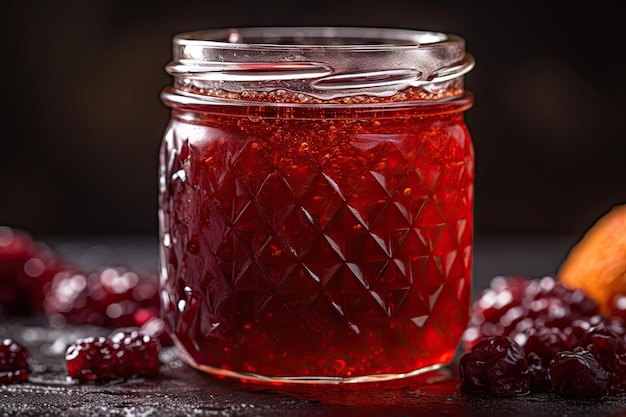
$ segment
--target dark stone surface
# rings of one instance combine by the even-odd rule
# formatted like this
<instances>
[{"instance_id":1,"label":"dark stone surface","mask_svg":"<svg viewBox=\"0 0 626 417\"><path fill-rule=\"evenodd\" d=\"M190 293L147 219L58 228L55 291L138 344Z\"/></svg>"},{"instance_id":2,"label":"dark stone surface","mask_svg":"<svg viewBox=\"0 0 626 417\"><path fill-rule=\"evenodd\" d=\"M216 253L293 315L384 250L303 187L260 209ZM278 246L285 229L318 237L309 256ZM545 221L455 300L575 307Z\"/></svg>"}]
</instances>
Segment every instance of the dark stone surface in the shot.
<instances>
[{"instance_id":1,"label":"dark stone surface","mask_svg":"<svg viewBox=\"0 0 626 417\"><path fill-rule=\"evenodd\" d=\"M163 365L159 378L81 384L67 379L63 356L66 346L78 337L108 334L109 330L90 326L78 326L55 329L49 326L45 317L0 317L0 337L13 337L29 347L33 361L29 380L24 383L0 386L0 416L229 416L281 416L300 417L323 416L389 417L412 416L490 416L516 417L520 416L573 417L626 415L626 396L608 396L600 400L565 399L552 394L535 394L519 397L469 396L459 391L459 381L455 374L456 364L412 382L409 386L385 389L366 387L353 390L327 390L323 392L270 391L225 382L196 371L181 363L169 347L160 352ZM498 274L525 274L529 276L547 275L554 271L573 242L568 238L512 239L479 239L477 244L475 292L486 286L489 278ZM156 261L156 247L151 240L105 240L95 245L86 241L58 241L53 244L61 253L87 265L121 263L133 266L153 267Z\"/></svg>"}]
</instances>

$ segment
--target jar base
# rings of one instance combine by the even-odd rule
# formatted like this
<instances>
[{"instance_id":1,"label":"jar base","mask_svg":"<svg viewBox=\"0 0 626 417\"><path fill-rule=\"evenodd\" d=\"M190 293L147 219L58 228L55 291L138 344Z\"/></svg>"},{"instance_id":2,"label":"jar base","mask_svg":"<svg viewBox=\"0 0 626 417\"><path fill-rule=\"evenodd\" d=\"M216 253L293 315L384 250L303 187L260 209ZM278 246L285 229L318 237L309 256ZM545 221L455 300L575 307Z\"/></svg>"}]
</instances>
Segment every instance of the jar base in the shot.
<instances>
[{"instance_id":1,"label":"jar base","mask_svg":"<svg viewBox=\"0 0 626 417\"><path fill-rule=\"evenodd\" d=\"M417 378L441 369L447 365L446 363L440 363L402 373L394 373L376 374L348 377L308 376L270 376L253 373L234 371L197 363L185 350L177 346L176 351L179 358L185 363L191 367L203 372L222 379L226 379L235 380L244 383L249 383L272 386L328 386L342 387L355 386L353 387L372 384L377 385L381 383L389 383L393 382L397 383L404 380L409 381L413 381Z\"/></svg>"}]
</instances>

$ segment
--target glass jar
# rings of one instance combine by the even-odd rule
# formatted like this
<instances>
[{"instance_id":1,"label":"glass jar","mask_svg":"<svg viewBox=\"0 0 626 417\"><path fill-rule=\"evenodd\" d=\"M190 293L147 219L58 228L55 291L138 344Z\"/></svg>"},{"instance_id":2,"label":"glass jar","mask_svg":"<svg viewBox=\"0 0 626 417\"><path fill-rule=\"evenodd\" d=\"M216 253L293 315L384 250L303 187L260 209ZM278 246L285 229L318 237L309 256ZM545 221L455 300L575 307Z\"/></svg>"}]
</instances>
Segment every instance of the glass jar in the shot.
<instances>
[{"instance_id":1,"label":"glass jar","mask_svg":"<svg viewBox=\"0 0 626 417\"><path fill-rule=\"evenodd\" d=\"M343 384L395 380L436 369L451 361L468 320L472 269L474 152L463 113L472 106L473 96L464 90L464 76L474 65L473 57L465 52L464 40L452 34L381 28L284 27L211 30L181 34L173 39L173 61L165 67L175 83L162 91L162 100L172 111L161 146L159 204L162 314L182 359L192 366L215 375L271 383Z\"/></svg>"}]
</instances>

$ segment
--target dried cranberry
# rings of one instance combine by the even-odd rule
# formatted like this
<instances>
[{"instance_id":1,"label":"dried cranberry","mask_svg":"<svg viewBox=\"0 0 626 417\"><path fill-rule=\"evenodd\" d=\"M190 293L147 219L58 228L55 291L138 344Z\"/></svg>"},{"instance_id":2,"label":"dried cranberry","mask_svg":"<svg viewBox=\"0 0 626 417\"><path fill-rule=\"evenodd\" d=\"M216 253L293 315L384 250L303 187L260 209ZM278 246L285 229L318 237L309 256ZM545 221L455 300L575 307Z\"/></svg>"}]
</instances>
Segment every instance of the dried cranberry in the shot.
<instances>
[{"instance_id":1,"label":"dried cranberry","mask_svg":"<svg viewBox=\"0 0 626 417\"><path fill-rule=\"evenodd\" d=\"M581 340L581 346L593 353L593 354L602 366L609 366L616 356L616 355L625 353L626 349L621 337L614 332L604 323L599 323L599 324L589 329L583 336Z\"/></svg>"},{"instance_id":2,"label":"dried cranberry","mask_svg":"<svg viewBox=\"0 0 626 417\"><path fill-rule=\"evenodd\" d=\"M46 313L54 325L62 325L66 323L75 324L91 324L111 328L140 326L151 318L158 316L160 301L158 290L158 283L155 276L144 274L140 274L125 267L118 266L104 268L88 274L67 271L56 276L46 297L44 305Z\"/></svg>"},{"instance_id":3,"label":"dried cranberry","mask_svg":"<svg viewBox=\"0 0 626 417\"><path fill-rule=\"evenodd\" d=\"M157 374L161 365L158 356L160 346L158 340L135 331L122 331L114 333L110 338L98 337L92 337L80 339L68 347L65 356L68 376L81 382L94 381L104 381L114 379L128 379L134 376L149 376Z\"/></svg>"},{"instance_id":4,"label":"dried cranberry","mask_svg":"<svg viewBox=\"0 0 626 417\"><path fill-rule=\"evenodd\" d=\"M586 350L592 353L599 363L609 373L609 392L626 392L626 348L622 336L615 331L620 331L615 324L600 323L587 331L583 336L581 340L581 346Z\"/></svg>"},{"instance_id":5,"label":"dried cranberry","mask_svg":"<svg viewBox=\"0 0 626 417\"><path fill-rule=\"evenodd\" d=\"M140 375L154 375L158 373L160 369L161 363L158 356L160 348L159 340L149 335L136 330L128 331L115 331L109 338L113 344L130 351L130 363L127 363L133 374Z\"/></svg>"},{"instance_id":6,"label":"dried cranberry","mask_svg":"<svg viewBox=\"0 0 626 417\"><path fill-rule=\"evenodd\" d=\"M558 353L551 362L548 368L548 377L550 381L552 390L556 393L568 397L598 398L606 394L609 382L609 374L600 365L592 353L584 350L566 351Z\"/></svg>"},{"instance_id":7,"label":"dried cranberry","mask_svg":"<svg viewBox=\"0 0 626 417\"><path fill-rule=\"evenodd\" d=\"M582 318L573 320L569 327L570 334L573 340L572 345L575 346L580 346L582 343L582 339L585 333L590 329L600 323L604 322L604 319L600 316L595 315L589 318Z\"/></svg>"},{"instance_id":8,"label":"dried cranberry","mask_svg":"<svg viewBox=\"0 0 626 417\"><path fill-rule=\"evenodd\" d=\"M26 381L28 377L30 356L28 350L20 343L10 338L6 338L0 342L0 383L4 384L18 382Z\"/></svg>"},{"instance_id":9,"label":"dried cranberry","mask_svg":"<svg viewBox=\"0 0 626 417\"><path fill-rule=\"evenodd\" d=\"M68 376L82 381L86 381L111 378L111 376L103 370L100 366L103 361L109 360L111 354L109 341L105 338L101 337L90 337L88 338L80 339L68 347L65 356Z\"/></svg>"},{"instance_id":10,"label":"dried cranberry","mask_svg":"<svg viewBox=\"0 0 626 417\"><path fill-rule=\"evenodd\" d=\"M530 389L530 378L528 364L525 354L524 349L508 336L495 336L482 340L473 346L472 350L461 357L459 369L462 389L467 392L485 392L503 396L526 394Z\"/></svg>"},{"instance_id":11,"label":"dried cranberry","mask_svg":"<svg viewBox=\"0 0 626 417\"><path fill-rule=\"evenodd\" d=\"M68 268L54 251L44 244L33 239L31 235L22 230L3 226L0 230L0 313L25 315L43 311L43 301L45 292L53 278L57 273Z\"/></svg>"},{"instance_id":12,"label":"dried cranberry","mask_svg":"<svg viewBox=\"0 0 626 417\"><path fill-rule=\"evenodd\" d=\"M535 327L532 327L525 330L524 334L526 338L525 342L520 344L527 353L534 353L541 358L546 367L555 355L559 352L573 349L575 347L573 344L574 338L563 330L555 327L546 327L545 325L535 323ZM515 340L519 342L518 338Z\"/></svg>"}]
</instances>

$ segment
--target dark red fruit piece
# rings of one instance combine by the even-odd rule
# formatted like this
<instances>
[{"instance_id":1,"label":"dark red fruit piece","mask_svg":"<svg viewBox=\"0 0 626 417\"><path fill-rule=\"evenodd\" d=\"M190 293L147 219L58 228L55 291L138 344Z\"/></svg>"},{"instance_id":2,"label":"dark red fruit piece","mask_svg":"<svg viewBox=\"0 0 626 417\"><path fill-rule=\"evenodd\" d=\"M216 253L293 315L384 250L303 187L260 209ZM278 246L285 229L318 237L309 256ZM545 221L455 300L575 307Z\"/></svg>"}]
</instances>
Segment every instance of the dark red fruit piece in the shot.
<instances>
[{"instance_id":1,"label":"dark red fruit piece","mask_svg":"<svg viewBox=\"0 0 626 417\"><path fill-rule=\"evenodd\" d=\"M604 323L600 323L587 331L583 336L581 340L581 346L592 353L598 361L605 369L610 368L612 363L617 355L626 353L626 348L621 337L612 330Z\"/></svg>"},{"instance_id":2,"label":"dark red fruit piece","mask_svg":"<svg viewBox=\"0 0 626 417\"><path fill-rule=\"evenodd\" d=\"M161 346L158 339L137 330L121 330L113 333L109 338L114 345L126 349L130 351L129 362L127 365L134 375L139 375L149 376L158 374L161 364L158 354Z\"/></svg>"},{"instance_id":3,"label":"dark red fruit piece","mask_svg":"<svg viewBox=\"0 0 626 417\"><path fill-rule=\"evenodd\" d=\"M160 347L158 340L137 331L118 331L108 338L100 337L93 337L80 339L68 347L65 356L68 376L81 382L96 381L104 381L114 379L128 379L134 376L153 376L159 372L160 366L158 355Z\"/></svg>"},{"instance_id":4,"label":"dark red fruit piece","mask_svg":"<svg viewBox=\"0 0 626 417\"><path fill-rule=\"evenodd\" d=\"M124 267L107 267L86 275L81 273L67 271L56 276L46 297L44 305L46 313L53 325L61 326L66 323L75 324L91 324L108 328L115 328L140 326L151 318L159 315L160 298L158 292L158 282L155 276L141 274Z\"/></svg>"},{"instance_id":5,"label":"dark red fruit piece","mask_svg":"<svg viewBox=\"0 0 626 417\"><path fill-rule=\"evenodd\" d=\"M558 353L551 362L548 368L548 377L551 383L551 387L554 392L563 396L569 397L590 398L599 398L606 394L609 382L609 374L600 365L592 353L584 350L566 351Z\"/></svg>"},{"instance_id":6,"label":"dark red fruit piece","mask_svg":"<svg viewBox=\"0 0 626 417\"><path fill-rule=\"evenodd\" d=\"M547 327L544 325L535 323L535 327L527 328L524 333L525 338L525 342L520 344L528 354L533 353L537 355L543 362L544 366L548 366L553 357L559 352L574 349L573 343L575 339L569 334L559 328L553 327Z\"/></svg>"},{"instance_id":7,"label":"dark red fruit piece","mask_svg":"<svg viewBox=\"0 0 626 417\"><path fill-rule=\"evenodd\" d=\"M597 325L604 322L604 318L598 315L588 318L582 318L573 320L569 327L569 333L573 339L572 346L581 346L583 336L588 330Z\"/></svg>"},{"instance_id":8,"label":"dark red fruit piece","mask_svg":"<svg viewBox=\"0 0 626 417\"><path fill-rule=\"evenodd\" d=\"M598 362L609 374L609 386L608 390L613 393L618 392L626 392L626 348L622 336L615 331L621 331L615 323L610 324L604 323L600 323L587 331L583 336L581 340L581 346L586 350L592 353Z\"/></svg>"},{"instance_id":9,"label":"dark red fruit piece","mask_svg":"<svg viewBox=\"0 0 626 417\"><path fill-rule=\"evenodd\" d=\"M65 270L67 267L54 251L44 244L35 240L27 232L4 226L0 228L0 313L25 315L43 311L43 301L46 290L56 273Z\"/></svg>"},{"instance_id":10,"label":"dark red fruit piece","mask_svg":"<svg viewBox=\"0 0 626 417\"><path fill-rule=\"evenodd\" d=\"M7 338L0 341L0 383L5 384L26 381L28 378L30 356L28 350L18 342L9 338Z\"/></svg>"},{"instance_id":11,"label":"dark red fruit piece","mask_svg":"<svg viewBox=\"0 0 626 417\"><path fill-rule=\"evenodd\" d=\"M67 348L65 355L68 376L82 382L103 379L109 379L113 377L110 372L112 367L109 362L104 368L103 363L111 360L112 354L110 341L102 337L89 337L78 340Z\"/></svg>"},{"instance_id":12,"label":"dark red fruit piece","mask_svg":"<svg viewBox=\"0 0 626 417\"><path fill-rule=\"evenodd\" d=\"M519 395L528 393L530 389L530 379L528 363L525 354L524 349L508 336L495 336L482 340L473 346L472 350L461 357L459 368L462 389L467 392L484 392L504 396Z\"/></svg>"}]
</instances>

